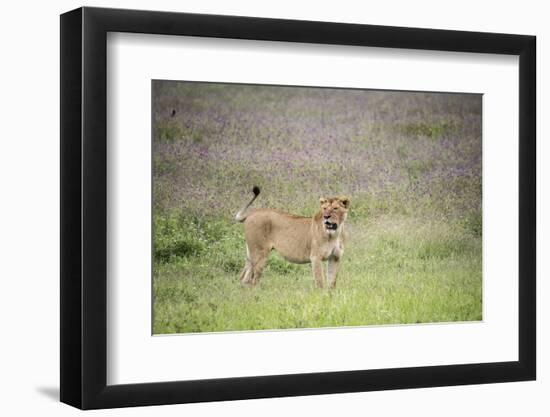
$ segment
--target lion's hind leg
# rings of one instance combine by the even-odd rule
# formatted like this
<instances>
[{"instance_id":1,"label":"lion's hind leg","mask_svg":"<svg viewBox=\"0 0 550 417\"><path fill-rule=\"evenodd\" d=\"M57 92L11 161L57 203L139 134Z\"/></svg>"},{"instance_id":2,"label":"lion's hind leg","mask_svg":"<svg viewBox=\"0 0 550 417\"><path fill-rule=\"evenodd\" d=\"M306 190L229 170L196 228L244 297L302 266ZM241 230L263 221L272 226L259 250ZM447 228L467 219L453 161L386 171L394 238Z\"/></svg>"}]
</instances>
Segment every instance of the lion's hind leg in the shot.
<instances>
[{"instance_id":1,"label":"lion's hind leg","mask_svg":"<svg viewBox=\"0 0 550 417\"><path fill-rule=\"evenodd\" d=\"M270 250L270 248L262 248L254 247L249 249L247 245L247 257L246 261L245 266L241 275L241 283L247 285L251 285L253 286L257 284L267 263L268 258Z\"/></svg>"},{"instance_id":2,"label":"lion's hind leg","mask_svg":"<svg viewBox=\"0 0 550 417\"><path fill-rule=\"evenodd\" d=\"M249 248L247 243L246 246L246 257L245 264L240 276L240 280L243 285L250 285L252 284L253 272L253 267L252 263L250 259L250 253Z\"/></svg>"},{"instance_id":3,"label":"lion's hind leg","mask_svg":"<svg viewBox=\"0 0 550 417\"><path fill-rule=\"evenodd\" d=\"M267 253L262 253L258 256L256 258L255 262L253 262L253 268L252 285L256 285L259 281L265 267L267 263L269 252L265 252Z\"/></svg>"},{"instance_id":4,"label":"lion's hind leg","mask_svg":"<svg viewBox=\"0 0 550 417\"><path fill-rule=\"evenodd\" d=\"M251 285L252 283L253 271L252 264L249 258L247 256L245 263L245 265L240 276L240 282L244 285Z\"/></svg>"}]
</instances>

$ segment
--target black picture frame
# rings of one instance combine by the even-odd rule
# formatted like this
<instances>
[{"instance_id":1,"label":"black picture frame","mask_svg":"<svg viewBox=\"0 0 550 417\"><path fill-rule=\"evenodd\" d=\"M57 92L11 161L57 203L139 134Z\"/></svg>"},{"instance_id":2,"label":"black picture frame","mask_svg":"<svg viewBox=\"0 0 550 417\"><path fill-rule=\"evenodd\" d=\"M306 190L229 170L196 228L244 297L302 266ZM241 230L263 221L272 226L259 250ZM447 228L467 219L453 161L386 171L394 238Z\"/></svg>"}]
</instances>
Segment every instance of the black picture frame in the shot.
<instances>
[{"instance_id":1,"label":"black picture frame","mask_svg":"<svg viewBox=\"0 0 550 417\"><path fill-rule=\"evenodd\" d=\"M61 401L82 409L89 409L275 397L532 380L536 378L536 102L536 38L531 36L289 20L95 8L84 7L61 15L61 306L60 310L61 330ZM519 56L519 299L519 361L282 375L118 385L107 385L107 302L107 182L106 41L108 32L121 32L329 44L515 55Z\"/></svg>"}]
</instances>

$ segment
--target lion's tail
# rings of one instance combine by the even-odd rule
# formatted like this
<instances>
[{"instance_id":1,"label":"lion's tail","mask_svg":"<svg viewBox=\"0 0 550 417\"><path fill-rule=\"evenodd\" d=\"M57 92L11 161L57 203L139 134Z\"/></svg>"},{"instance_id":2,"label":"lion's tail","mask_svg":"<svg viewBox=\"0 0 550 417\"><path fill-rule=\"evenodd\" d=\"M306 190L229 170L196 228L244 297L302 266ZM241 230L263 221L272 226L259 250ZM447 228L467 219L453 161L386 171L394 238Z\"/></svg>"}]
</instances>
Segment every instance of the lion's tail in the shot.
<instances>
[{"instance_id":1,"label":"lion's tail","mask_svg":"<svg viewBox=\"0 0 550 417\"><path fill-rule=\"evenodd\" d=\"M247 209L249 208L260 193L260 189L258 186L254 186L252 190L252 191L254 195L252 199L236 214L235 219L238 222L243 222L247 217L249 213L247 213Z\"/></svg>"}]
</instances>

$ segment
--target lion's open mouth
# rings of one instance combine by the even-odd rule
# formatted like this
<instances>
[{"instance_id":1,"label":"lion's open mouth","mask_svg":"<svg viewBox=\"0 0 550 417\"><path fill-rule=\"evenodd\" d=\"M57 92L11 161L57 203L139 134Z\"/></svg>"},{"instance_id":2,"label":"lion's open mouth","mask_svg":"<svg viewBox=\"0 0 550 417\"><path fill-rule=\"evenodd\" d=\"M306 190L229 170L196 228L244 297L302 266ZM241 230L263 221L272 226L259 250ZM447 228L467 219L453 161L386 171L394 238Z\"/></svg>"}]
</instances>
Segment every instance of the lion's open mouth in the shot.
<instances>
[{"instance_id":1,"label":"lion's open mouth","mask_svg":"<svg viewBox=\"0 0 550 417\"><path fill-rule=\"evenodd\" d=\"M325 220L324 223L326 229L329 230L336 230L338 228L338 224L337 223L333 223L327 220Z\"/></svg>"}]
</instances>

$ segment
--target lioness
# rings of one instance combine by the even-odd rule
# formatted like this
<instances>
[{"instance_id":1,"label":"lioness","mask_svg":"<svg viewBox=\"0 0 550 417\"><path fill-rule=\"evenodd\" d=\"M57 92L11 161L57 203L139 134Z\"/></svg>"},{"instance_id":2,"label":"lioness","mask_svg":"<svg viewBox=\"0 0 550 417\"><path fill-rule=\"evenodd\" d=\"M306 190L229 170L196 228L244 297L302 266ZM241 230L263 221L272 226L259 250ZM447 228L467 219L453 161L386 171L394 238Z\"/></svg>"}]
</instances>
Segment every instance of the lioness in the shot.
<instances>
[{"instance_id":1,"label":"lioness","mask_svg":"<svg viewBox=\"0 0 550 417\"><path fill-rule=\"evenodd\" d=\"M322 289L324 282L324 275L322 262L328 260L328 283L330 288L334 288L336 284L336 277L340 259L344 250L344 225L351 200L347 197L319 198L321 209L313 218L297 216L272 209L248 209L260 193L259 187L255 186L252 190L255 196L235 216L236 221L244 222L247 253L245 265L240 278L243 284L253 285L257 284L266 265L270 251L275 249L287 260L294 263L306 263L311 262L316 285Z\"/></svg>"}]
</instances>

